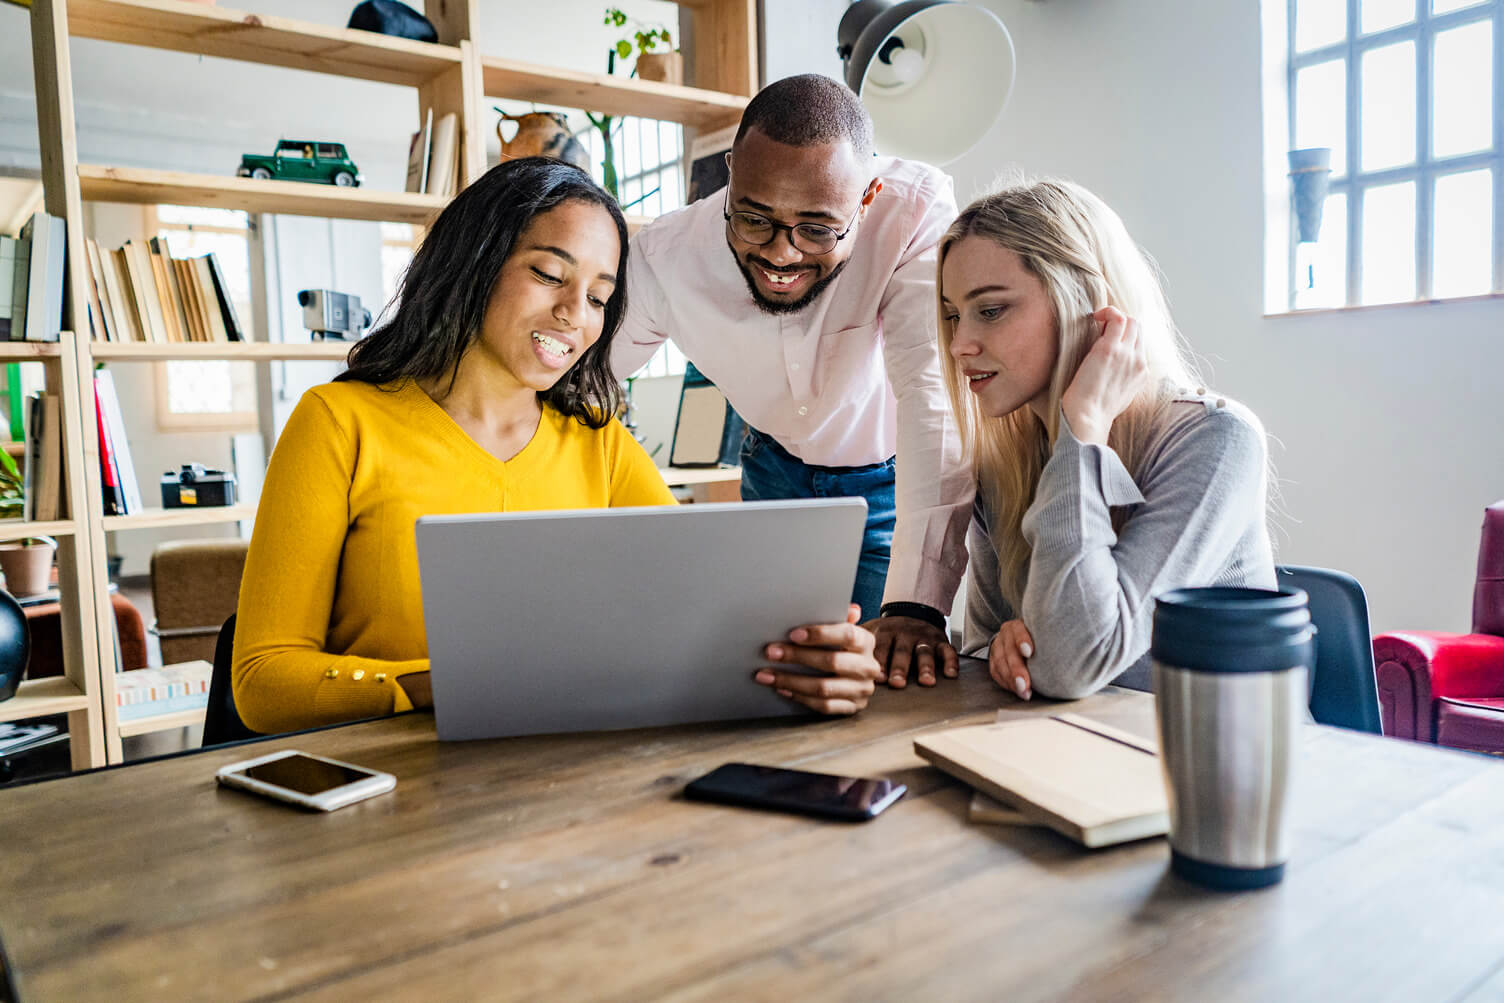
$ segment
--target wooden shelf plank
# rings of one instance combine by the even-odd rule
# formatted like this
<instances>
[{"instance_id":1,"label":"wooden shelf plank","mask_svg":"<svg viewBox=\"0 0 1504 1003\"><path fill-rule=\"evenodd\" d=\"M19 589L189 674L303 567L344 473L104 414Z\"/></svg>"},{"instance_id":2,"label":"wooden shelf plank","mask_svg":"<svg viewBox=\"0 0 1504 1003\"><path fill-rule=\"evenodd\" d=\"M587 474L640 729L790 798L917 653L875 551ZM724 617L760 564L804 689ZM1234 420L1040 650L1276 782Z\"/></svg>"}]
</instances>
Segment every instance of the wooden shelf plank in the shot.
<instances>
[{"instance_id":1,"label":"wooden shelf plank","mask_svg":"<svg viewBox=\"0 0 1504 1003\"><path fill-rule=\"evenodd\" d=\"M0 541L15 540L30 536L69 536L78 532L78 524L72 520L57 520L37 522L30 522L20 519L0 520Z\"/></svg>"},{"instance_id":2,"label":"wooden shelf plank","mask_svg":"<svg viewBox=\"0 0 1504 1003\"><path fill-rule=\"evenodd\" d=\"M123 721L118 725L118 733L122 738L168 730L194 726L203 723L206 711L202 708L180 711Z\"/></svg>"},{"instance_id":3,"label":"wooden shelf plank","mask_svg":"<svg viewBox=\"0 0 1504 1003\"><path fill-rule=\"evenodd\" d=\"M79 164L78 172L84 200L146 204L173 204L298 215L424 224L448 202L445 196L377 191L311 183L193 174L174 171Z\"/></svg>"},{"instance_id":4,"label":"wooden shelf plank","mask_svg":"<svg viewBox=\"0 0 1504 1003\"><path fill-rule=\"evenodd\" d=\"M89 707L90 699L70 680L65 677L52 677L35 680L23 680L16 695L9 700L0 703L0 723L47 715L83 710Z\"/></svg>"},{"instance_id":5,"label":"wooden shelf plank","mask_svg":"<svg viewBox=\"0 0 1504 1003\"><path fill-rule=\"evenodd\" d=\"M414 41L372 32L323 25L176 0L68 0L68 17L72 35L416 87L461 62L460 48Z\"/></svg>"},{"instance_id":6,"label":"wooden shelf plank","mask_svg":"<svg viewBox=\"0 0 1504 1003\"><path fill-rule=\"evenodd\" d=\"M198 360L264 361L269 360L344 361L354 343L329 341L316 343L273 343L251 342L209 343L179 343L167 344L90 342L89 351L94 360L129 361Z\"/></svg>"},{"instance_id":7,"label":"wooden shelf plank","mask_svg":"<svg viewBox=\"0 0 1504 1003\"><path fill-rule=\"evenodd\" d=\"M138 514L106 516L102 519L104 531L135 530L198 525L208 525L254 519L256 512L255 505L235 505L231 506L214 506L171 509L152 508Z\"/></svg>"},{"instance_id":8,"label":"wooden shelf plank","mask_svg":"<svg viewBox=\"0 0 1504 1003\"><path fill-rule=\"evenodd\" d=\"M707 90L604 74L588 73L494 57L482 57L483 91L487 97L582 109L601 113L678 122L705 131L738 122L749 98Z\"/></svg>"},{"instance_id":9,"label":"wooden shelf plank","mask_svg":"<svg viewBox=\"0 0 1504 1003\"><path fill-rule=\"evenodd\" d=\"M0 360L9 361L25 361L31 359L55 358L60 356L59 344L53 342L0 341Z\"/></svg>"}]
</instances>

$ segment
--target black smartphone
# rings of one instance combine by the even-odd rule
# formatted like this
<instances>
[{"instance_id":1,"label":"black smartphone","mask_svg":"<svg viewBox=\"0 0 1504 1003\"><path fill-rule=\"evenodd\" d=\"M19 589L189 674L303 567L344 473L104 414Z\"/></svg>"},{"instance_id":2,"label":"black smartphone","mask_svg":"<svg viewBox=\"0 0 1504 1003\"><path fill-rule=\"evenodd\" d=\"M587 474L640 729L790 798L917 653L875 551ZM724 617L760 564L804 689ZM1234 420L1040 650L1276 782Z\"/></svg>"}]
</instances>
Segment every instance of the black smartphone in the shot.
<instances>
[{"instance_id":1,"label":"black smartphone","mask_svg":"<svg viewBox=\"0 0 1504 1003\"><path fill-rule=\"evenodd\" d=\"M684 790L685 796L692 799L778 810L849 821L865 821L875 817L906 793L906 786L881 778L856 778L744 763L728 763L689 783Z\"/></svg>"}]
</instances>

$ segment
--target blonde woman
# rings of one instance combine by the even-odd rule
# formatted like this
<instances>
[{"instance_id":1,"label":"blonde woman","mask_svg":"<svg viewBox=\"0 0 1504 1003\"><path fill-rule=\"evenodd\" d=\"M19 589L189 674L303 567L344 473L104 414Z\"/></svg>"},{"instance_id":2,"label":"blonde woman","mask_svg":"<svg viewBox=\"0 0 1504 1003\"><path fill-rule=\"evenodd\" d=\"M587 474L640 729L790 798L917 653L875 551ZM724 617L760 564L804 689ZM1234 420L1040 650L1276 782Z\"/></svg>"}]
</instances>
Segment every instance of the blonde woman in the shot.
<instances>
[{"instance_id":1,"label":"blonde woman","mask_svg":"<svg viewBox=\"0 0 1504 1003\"><path fill-rule=\"evenodd\" d=\"M977 200L960 215L940 244L940 341L951 399L977 479L977 501L969 538L971 570L963 651L988 658L992 678L1018 696L1082 697L1111 682L1146 689L1154 597L1171 588L1217 584L1272 588L1276 582L1266 523L1266 452L1264 431L1249 410L1204 388L1183 351L1155 273L1114 212L1090 192L1069 182L1021 184Z\"/></svg>"}]
</instances>

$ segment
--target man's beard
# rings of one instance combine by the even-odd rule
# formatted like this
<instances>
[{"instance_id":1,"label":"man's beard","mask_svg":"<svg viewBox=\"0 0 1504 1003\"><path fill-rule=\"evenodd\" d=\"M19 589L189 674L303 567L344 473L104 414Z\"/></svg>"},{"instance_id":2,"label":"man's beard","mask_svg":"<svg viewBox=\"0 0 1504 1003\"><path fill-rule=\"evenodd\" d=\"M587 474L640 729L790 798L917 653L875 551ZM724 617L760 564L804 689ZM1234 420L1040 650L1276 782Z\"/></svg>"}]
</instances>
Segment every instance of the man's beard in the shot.
<instances>
[{"instance_id":1,"label":"man's beard","mask_svg":"<svg viewBox=\"0 0 1504 1003\"><path fill-rule=\"evenodd\" d=\"M748 265L732 250L733 257L746 282L754 302L762 312L772 315L783 315L799 312L809 305L843 270L849 258L836 265L829 274L815 282L804 295L793 301L772 300L765 298L757 286ZM769 267L768 271L778 271Z\"/></svg>"}]
</instances>

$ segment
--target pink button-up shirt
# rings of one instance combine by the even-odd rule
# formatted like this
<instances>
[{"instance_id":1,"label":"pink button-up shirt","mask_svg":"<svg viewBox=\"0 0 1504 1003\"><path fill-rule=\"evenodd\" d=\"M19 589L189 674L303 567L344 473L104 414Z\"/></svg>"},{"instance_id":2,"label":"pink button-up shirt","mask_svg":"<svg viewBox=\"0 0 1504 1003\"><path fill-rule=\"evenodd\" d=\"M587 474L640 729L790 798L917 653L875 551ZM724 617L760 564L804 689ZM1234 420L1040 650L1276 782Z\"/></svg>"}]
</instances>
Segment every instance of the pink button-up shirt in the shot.
<instances>
[{"instance_id":1,"label":"pink button-up shirt","mask_svg":"<svg viewBox=\"0 0 1504 1003\"><path fill-rule=\"evenodd\" d=\"M651 223L634 238L628 268L629 309L613 346L613 368L621 376L638 369L669 339L719 388L745 420L806 463L822 466L860 466L896 457L896 525L884 601L918 601L948 612L966 562L965 537L973 492L972 473L961 461L959 438L943 385L937 346L936 245L957 214L951 180L935 167L884 157L875 161L873 174L884 184L852 238L857 242L844 271L808 306L795 314L765 314L754 301L726 240L722 195L713 195Z\"/></svg>"}]
</instances>

